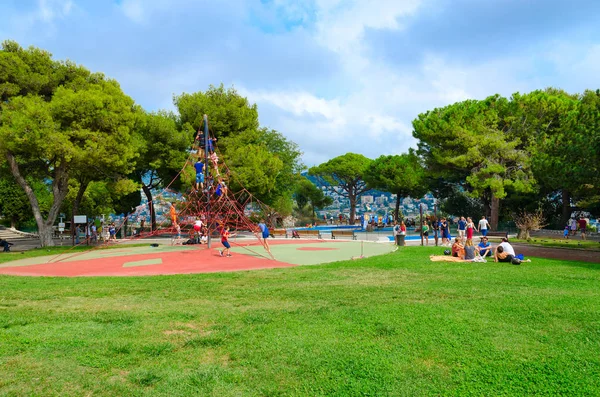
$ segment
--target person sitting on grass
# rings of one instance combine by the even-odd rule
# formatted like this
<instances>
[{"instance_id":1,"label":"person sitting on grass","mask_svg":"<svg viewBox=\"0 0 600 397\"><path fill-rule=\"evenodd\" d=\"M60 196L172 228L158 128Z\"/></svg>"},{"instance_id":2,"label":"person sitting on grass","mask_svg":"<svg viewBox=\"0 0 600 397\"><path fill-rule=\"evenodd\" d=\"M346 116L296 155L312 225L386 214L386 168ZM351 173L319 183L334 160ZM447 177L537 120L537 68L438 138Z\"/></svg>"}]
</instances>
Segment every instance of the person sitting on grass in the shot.
<instances>
[{"instance_id":1,"label":"person sitting on grass","mask_svg":"<svg viewBox=\"0 0 600 397\"><path fill-rule=\"evenodd\" d=\"M506 262L511 263L515 255L511 255L504 250L504 247L500 246L498 246L495 251L494 256L494 261L497 262Z\"/></svg>"},{"instance_id":2,"label":"person sitting on grass","mask_svg":"<svg viewBox=\"0 0 600 397\"><path fill-rule=\"evenodd\" d=\"M473 243L472 239L467 239L465 244L464 251L464 258L465 260L469 260L471 261L475 259L476 249L476 248Z\"/></svg>"},{"instance_id":3,"label":"person sitting on grass","mask_svg":"<svg viewBox=\"0 0 600 397\"><path fill-rule=\"evenodd\" d=\"M492 256L492 247L490 243L489 242L487 237L481 237L481 240L478 246L480 256L484 257L488 256Z\"/></svg>"},{"instance_id":4,"label":"person sitting on grass","mask_svg":"<svg viewBox=\"0 0 600 397\"><path fill-rule=\"evenodd\" d=\"M453 243L451 251L453 257L457 257L463 259L464 259L465 253L464 248L460 241L460 237L456 237L455 240L454 245Z\"/></svg>"},{"instance_id":5,"label":"person sitting on grass","mask_svg":"<svg viewBox=\"0 0 600 397\"><path fill-rule=\"evenodd\" d=\"M514 256L512 257L516 256L516 254L513 247L512 246L508 241L508 239L504 237L499 245L499 246L503 247L504 252L505 252L508 254Z\"/></svg>"}]
</instances>

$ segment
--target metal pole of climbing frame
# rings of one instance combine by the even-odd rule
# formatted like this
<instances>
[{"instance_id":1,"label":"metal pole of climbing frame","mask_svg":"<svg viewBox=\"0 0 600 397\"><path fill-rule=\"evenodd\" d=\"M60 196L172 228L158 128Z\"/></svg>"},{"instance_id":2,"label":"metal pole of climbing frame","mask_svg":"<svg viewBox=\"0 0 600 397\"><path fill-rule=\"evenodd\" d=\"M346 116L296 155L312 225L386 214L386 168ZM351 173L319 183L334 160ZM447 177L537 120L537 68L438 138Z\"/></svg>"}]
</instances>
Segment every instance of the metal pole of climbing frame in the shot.
<instances>
[{"instance_id":1,"label":"metal pole of climbing frame","mask_svg":"<svg viewBox=\"0 0 600 397\"><path fill-rule=\"evenodd\" d=\"M423 227L423 210L422 203L419 203L420 222L420 230L421 242L421 246L425 245L424 244Z\"/></svg>"},{"instance_id":2,"label":"metal pole of climbing frame","mask_svg":"<svg viewBox=\"0 0 600 397\"><path fill-rule=\"evenodd\" d=\"M210 178L209 163L209 138L208 117L205 113L203 117L204 130L205 164L204 162L205 181L206 201L207 205L206 206L206 222L208 234L207 239L207 246L210 250L211 246L211 221L212 221L210 205L210 190L208 186L209 176Z\"/></svg>"}]
</instances>

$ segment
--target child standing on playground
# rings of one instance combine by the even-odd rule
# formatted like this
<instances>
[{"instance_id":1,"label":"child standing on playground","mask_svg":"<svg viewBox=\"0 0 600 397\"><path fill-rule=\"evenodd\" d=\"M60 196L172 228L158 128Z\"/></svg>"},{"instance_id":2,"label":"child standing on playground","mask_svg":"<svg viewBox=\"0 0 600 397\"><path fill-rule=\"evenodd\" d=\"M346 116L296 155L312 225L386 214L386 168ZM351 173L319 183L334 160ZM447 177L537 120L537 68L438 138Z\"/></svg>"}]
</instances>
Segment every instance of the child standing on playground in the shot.
<instances>
[{"instance_id":1,"label":"child standing on playground","mask_svg":"<svg viewBox=\"0 0 600 397\"><path fill-rule=\"evenodd\" d=\"M229 237L231 237L230 233L230 229L228 225L226 228L222 229L221 234L221 242L225 248L221 251L220 252L220 256L225 256L230 257L232 256L230 252L230 244L228 240Z\"/></svg>"},{"instance_id":2,"label":"child standing on playground","mask_svg":"<svg viewBox=\"0 0 600 397\"><path fill-rule=\"evenodd\" d=\"M270 253L270 248L267 240L269 236L270 235L269 230L264 220L261 220L258 226L262 235L262 239L263 245L266 251Z\"/></svg>"}]
</instances>

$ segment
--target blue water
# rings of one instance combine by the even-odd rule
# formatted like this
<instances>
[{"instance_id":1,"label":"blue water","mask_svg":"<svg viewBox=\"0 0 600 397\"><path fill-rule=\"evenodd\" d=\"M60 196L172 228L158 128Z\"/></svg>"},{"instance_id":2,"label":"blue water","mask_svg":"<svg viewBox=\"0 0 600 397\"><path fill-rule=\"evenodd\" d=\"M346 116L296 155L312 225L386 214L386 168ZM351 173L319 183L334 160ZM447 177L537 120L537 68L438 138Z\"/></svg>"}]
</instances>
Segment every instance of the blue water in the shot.
<instances>
[{"instance_id":1,"label":"blue water","mask_svg":"<svg viewBox=\"0 0 600 397\"><path fill-rule=\"evenodd\" d=\"M363 229L359 226L345 225L319 225L321 226L303 227L298 227L293 229L302 230L312 230L329 231L343 229L350 230L354 229L358 231Z\"/></svg>"},{"instance_id":2,"label":"blue water","mask_svg":"<svg viewBox=\"0 0 600 397\"><path fill-rule=\"evenodd\" d=\"M341 225L319 225L321 226L305 227L299 227L293 229L302 230L319 230L323 232L330 232L334 230L342 230L340 229L349 230L354 230L357 232L364 232L361 226ZM372 232L368 232L366 233L384 234L387 232L392 234L392 227L388 227L377 229ZM415 241L421 239L420 235L405 235L405 240ZM389 235L387 236L390 241L394 241L394 235Z\"/></svg>"}]
</instances>

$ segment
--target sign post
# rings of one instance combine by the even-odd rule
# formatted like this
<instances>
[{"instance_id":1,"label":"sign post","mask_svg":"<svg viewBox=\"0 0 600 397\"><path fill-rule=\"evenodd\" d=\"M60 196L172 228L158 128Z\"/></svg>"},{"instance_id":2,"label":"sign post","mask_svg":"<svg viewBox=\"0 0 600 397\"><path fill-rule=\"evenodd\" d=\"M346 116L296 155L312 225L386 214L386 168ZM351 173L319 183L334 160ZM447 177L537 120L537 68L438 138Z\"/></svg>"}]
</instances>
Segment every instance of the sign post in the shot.
<instances>
[{"instance_id":1,"label":"sign post","mask_svg":"<svg viewBox=\"0 0 600 397\"><path fill-rule=\"evenodd\" d=\"M73 245L78 244L79 244L79 238L78 227L74 225L82 224L86 224L86 228L87 226L87 216L85 215L74 215L73 217L73 221L71 226L73 229ZM87 235L87 229L86 231L86 237Z\"/></svg>"}]
</instances>

